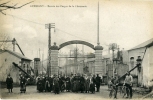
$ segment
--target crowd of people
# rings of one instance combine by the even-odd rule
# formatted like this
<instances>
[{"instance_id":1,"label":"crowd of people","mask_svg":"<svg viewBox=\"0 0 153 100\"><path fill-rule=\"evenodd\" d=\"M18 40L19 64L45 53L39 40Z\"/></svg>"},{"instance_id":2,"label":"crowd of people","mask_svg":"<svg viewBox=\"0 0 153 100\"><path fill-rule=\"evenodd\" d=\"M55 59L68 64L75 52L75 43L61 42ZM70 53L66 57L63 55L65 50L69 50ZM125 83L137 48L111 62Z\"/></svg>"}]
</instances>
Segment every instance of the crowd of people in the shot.
<instances>
[{"instance_id":1,"label":"crowd of people","mask_svg":"<svg viewBox=\"0 0 153 100\"><path fill-rule=\"evenodd\" d=\"M64 92L64 91L68 92L72 92L79 93L77 92L84 93L92 93L99 92L100 90L100 86L102 82L102 81L101 77L97 74L95 77L95 75L91 76L83 75L78 75L74 74L76 75L66 76L58 76L56 75L48 77L43 76L39 76L36 78L37 90L39 92L52 92L56 94L59 94L60 92ZM114 77L110 80L110 86L112 89L110 90L115 90L115 93L114 98L117 98L117 94L118 86L125 86L126 88L127 97L125 98L132 98L132 88L133 78L130 74L130 72L127 72L126 75L124 82L125 83L120 83L118 78ZM20 78L20 91L21 93L25 93L26 91L26 87L27 79L25 77L21 75ZM6 79L6 83L9 93L12 92L13 86L13 79L9 74ZM112 92L113 91L110 91L110 95Z\"/></svg>"},{"instance_id":2,"label":"crowd of people","mask_svg":"<svg viewBox=\"0 0 153 100\"><path fill-rule=\"evenodd\" d=\"M101 77L99 77L98 73L97 76L93 75L93 76L82 75L78 75L74 74L76 75L66 76L60 76L60 75L58 76L56 75L48 77L37 77L37 90L40 92L54 92L55 94L59 94L61 92L65 92L63 91L70 92L74 92L79 93L77 92L84 93L95 93L95 89L97 93L98 92L100 91L100 85L102 81ZM96 86L96 90L95 88Z\"/></svg>"}]
</instances>

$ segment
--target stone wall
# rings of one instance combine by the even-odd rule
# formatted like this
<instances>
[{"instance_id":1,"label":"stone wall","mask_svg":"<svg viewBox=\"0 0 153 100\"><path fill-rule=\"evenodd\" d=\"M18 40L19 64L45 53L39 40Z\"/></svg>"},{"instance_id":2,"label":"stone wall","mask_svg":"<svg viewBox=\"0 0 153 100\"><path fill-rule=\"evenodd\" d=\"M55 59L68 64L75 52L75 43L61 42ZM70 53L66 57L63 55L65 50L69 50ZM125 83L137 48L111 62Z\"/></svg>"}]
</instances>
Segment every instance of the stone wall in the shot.
<instances>
[{"instance_id":1,"label":"stone wall","mask_svg":"<svg viewBox=\"0 0 153 100\"><path fill-rule=\"evenodd\" d=\"M104 68L102 66L102 50L95 50L95 74L105 75L104 74Z\"/></svg>"},{"instance_id":2,"label":"stone wall","mask_svg":"<svg viewBox=\"0 0 153 100\"><path fill-rule=\"evenodd\" d=\"M54 74L58 75L58 50L51 50L51 75L55 75Z\"/></svg>"}]
</instances>

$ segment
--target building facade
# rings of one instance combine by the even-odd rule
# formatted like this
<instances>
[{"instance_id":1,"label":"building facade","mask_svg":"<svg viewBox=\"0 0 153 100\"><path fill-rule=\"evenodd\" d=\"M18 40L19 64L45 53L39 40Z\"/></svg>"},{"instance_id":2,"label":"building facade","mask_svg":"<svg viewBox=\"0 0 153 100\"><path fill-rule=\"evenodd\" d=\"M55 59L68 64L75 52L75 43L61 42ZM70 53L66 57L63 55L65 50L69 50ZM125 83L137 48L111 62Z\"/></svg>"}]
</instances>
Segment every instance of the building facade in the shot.
<instances>
[{"instance_id":1,"label":"building facade","mask_svg":"<svg viewBox=\"0 0 153 100\"><path fill-rule=\"evenodd\" d=\"M153 65L153 39L151 39L147 41L129 50L128 51L129 58L128 58L130 63L129 65L129 69L131 69L136 66L137 62L138 64L137 60L138 58L142 60L141 62L141 66L137 68L132 72L130 73L137 76L138 76L138 82L139 86L148 86L152 85L152 81L151 83L150 80L153 79L153 73L152 75Z\"/></svg>"},{"instance_id":2,"label":"building facade","mask_svg":"<svg viewBox=\"0 0 153 100\"><path fill-rule=\"evenodd\" d=\"M22 74L23 74L19 69L12 64L13 62L19 65L26 73L30 74L31 73L30 66L31 68L30 64L31 60L28 58L16 52L8 50L0 50L0 71L1 69L0 74L0 80L1 82L5 82L7 77L7 75L9 75L10 74L13 79L14 83L19 83L19 75Z\"/></svg>"}]
</instances>

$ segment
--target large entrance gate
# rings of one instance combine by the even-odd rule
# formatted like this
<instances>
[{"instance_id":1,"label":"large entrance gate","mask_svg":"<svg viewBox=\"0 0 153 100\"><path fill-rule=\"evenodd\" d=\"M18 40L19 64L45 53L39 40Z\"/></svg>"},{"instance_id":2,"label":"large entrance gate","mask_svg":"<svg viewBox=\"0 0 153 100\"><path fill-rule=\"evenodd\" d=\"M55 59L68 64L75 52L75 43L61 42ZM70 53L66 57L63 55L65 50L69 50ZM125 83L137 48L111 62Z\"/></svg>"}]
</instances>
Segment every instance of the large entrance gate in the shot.
<instances>
[{"instance_id":1,"label":"large entrance gate","mask_svg":"<svg viewBox=\"0 0 153 100\"><path fill-rule=\"evenodd\" d=\"M87 46L88 46L94 50L95 50L95 66L92 67L95 67L95 72L92 74L99 74L104 75L104 67L102 67L102 53L103 47L99 45L100 46L95 46L92 44L88 42L77 40L72 40L74 41L70 41L60 44L58 47L55 42L53 46L51 46L51 73L52 75L55 74L57 75L58 73L58 51L62 48L68 45L73 44L83 44Z\"/></svg>"}]
</instances>

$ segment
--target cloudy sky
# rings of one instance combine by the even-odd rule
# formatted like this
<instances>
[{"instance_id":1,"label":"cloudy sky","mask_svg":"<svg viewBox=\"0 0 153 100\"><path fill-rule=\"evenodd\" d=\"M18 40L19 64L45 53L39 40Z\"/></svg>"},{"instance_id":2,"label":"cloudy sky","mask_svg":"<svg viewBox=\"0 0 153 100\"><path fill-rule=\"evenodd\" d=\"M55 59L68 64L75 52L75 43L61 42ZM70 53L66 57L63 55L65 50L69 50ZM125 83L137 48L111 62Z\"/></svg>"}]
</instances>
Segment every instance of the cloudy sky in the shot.
<instances>
[{"instance_id":1,"label":"cloudy sky","mask_svg":"<svg viewBox=\"0 0 153 100\"><path fill-rule=\"evenodd\" d=\"M4 33L9 35L11 38L15 38L22 49L26 56L32 59L38 57L38 53L39 47L41 55L44 51L44 58L47 58L48 40L48 29L45 29L45 24L51 23L55 23L55 32L52 28L51 43L56 42L58 45L65 42L72 40L83 40L91 43L97 46L97 9L98 1L94 0L63 0L35 0L34 2L19 9L14 10L10 9L3 12L7 14L5 15L0 13L0 34ZM100 45L104 47L103 53L107 55L108 45L111 43L117 43L121 49L123 48L127 50L149 39L153 38L153 29L152 31L153 25L153 2L149 1L137 0L99 0L99 27L100 41ZM21 1L17 0L11 0L7 5L12 5L18 3L17 7L31 1L25 0ZM76 46L76 45L68 45L59 52L67 53ZM95 52L88 47L84 46L84 52ZM82 45L77 45L79 48L81 50ZM8 1L6 0L1 0L1 3ZM16 51L19 52L19 51L16 46ZM12 49L12 47L9 48Z\"/></svg>"}]
</instances>

